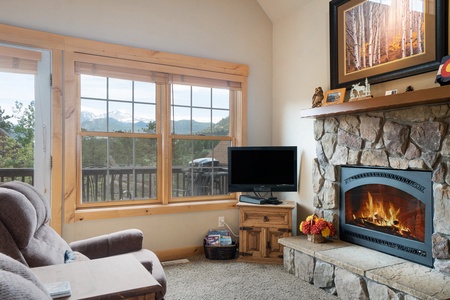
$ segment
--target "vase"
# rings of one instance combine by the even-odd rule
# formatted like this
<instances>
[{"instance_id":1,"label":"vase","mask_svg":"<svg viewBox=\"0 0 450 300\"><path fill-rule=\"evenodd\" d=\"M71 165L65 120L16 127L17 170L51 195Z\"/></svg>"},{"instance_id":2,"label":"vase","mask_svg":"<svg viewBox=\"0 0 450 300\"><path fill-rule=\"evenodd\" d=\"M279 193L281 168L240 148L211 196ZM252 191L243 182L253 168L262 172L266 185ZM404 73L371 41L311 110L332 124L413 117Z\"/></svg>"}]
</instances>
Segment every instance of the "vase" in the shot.
<instances>
[{"instance_id":1,"label":"vase","mask_svg":"<svg viewBox=\"0 0 450 300\"><path fill-rule=\"evenodd\" d=\"M325 242L325 238L320 234L308 234L307 237L308 241L312 242L313 243L321 243Z\"/></svg>"}]
</instances>

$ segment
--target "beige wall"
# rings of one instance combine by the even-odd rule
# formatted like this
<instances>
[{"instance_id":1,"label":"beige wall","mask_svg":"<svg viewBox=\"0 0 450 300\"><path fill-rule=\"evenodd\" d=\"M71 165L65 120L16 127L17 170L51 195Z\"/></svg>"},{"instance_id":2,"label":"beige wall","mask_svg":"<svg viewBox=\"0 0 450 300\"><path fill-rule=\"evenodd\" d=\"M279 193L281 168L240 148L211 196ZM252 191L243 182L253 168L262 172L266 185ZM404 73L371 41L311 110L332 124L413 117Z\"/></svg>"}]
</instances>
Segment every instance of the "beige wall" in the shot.
<instances>
[{"instance_id":1,"label":"beige wall","mask_svg":"<svg viewBox=\"0 0 450 300\"><path fill-rule=\"evenodd\" d=\"M0 0L0 23L71 36L168 52L244 64L249 65L250 75L248 82L249 116L248 143L255 145L271 144L272 60L272 23L255 0L132 0L39 0ZM237 209L222 211L200 212L105 220L77 222L73 224L63 224L63 236L68 242L75 240L132 227L144 230L144 246L157 251L171 250L202 245L202 239L209 228L217 227L218 216L223 216L236 233L238 229L238 218Z\"/></svg>"},{"instance_id":2,"label":"beige wall","mask_svg":"<svg viewBox=\"0 0 450 300\"><path fill-rule=\"evenodd\" d=\"M286 193L283 198L294 200L298 203L297 216L297 224L309 214L313 213L312 170L312 161L316 157L315 148L315 141L313 137L313 119L300 119L300 110L310 108L315 87L321 86L326 92L330 87L329 31L329 1L303 0L303 4L300 8L274 20L273 25L273 79L273 144L282 144L297 145L299 150L299 175L299 193ZM371 86L373 95L382 96L386 90L396 89L400 92L405 90L408 85L413 85L416 90L435 86L434 81L436 72Z\"/></svg>"}]
</instances>

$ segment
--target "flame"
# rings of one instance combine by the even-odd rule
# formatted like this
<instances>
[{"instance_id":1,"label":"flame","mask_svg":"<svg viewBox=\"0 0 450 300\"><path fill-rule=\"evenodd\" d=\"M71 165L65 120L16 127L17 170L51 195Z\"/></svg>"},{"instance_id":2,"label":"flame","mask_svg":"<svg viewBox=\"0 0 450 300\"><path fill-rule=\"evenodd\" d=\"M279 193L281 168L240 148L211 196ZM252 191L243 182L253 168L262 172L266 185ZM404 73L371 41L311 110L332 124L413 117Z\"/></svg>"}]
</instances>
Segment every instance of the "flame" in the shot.
<instances>
[{"instance_id":1,"label":"flame","mask_svg":"<svg viewBox=\"0 0 450 300\"><path fill-rule=\"evenodd\" d=\"M400 222L399 218L401 214L401 208L396 209L390 201L387 206L384 201L374 201L373 197L369 191L368 193L368 200L365 204L365 210L361 211L359 219L361 223L369 223L378 226L383 227L387 227L391 228L397 232L402 235L410 234L411 230ZM354 214L353 217L356 221L357 218Z\"/></svg>"}]
</instances>

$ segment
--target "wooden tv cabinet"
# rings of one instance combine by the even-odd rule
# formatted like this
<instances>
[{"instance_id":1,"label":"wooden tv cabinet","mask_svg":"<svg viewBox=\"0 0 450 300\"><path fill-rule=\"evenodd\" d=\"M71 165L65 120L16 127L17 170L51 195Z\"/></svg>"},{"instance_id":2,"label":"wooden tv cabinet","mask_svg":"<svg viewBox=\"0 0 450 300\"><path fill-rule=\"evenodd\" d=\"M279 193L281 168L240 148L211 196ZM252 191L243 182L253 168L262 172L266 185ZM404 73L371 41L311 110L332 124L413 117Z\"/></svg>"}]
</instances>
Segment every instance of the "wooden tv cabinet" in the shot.
<instances>
[{"instance_id":1,"label":"wooden tv cabinet","mask_svg":"<svg viewBox=\"0 0 450 300\"><path fill-rule=\"evenodd\" d=\"M241 202L237 203L239 210L240 225L239 242L239 256L238 261L265 263L270 263L283 264L283 245L279 244L278 239L292 236L292 211L295 206L294 201L283 201L283 204L274 205L266 204L260 205Z\"/></svg>"}]
</instances>

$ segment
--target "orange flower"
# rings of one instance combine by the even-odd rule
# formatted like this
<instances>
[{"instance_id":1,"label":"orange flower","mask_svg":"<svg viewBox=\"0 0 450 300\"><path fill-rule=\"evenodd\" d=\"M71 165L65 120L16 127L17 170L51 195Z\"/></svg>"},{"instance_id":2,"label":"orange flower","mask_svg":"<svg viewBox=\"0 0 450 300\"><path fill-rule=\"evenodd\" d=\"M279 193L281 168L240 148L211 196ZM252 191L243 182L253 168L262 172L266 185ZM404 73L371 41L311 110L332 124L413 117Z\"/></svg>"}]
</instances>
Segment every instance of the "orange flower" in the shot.
<instances>
[{"instance_id":1,"label":"orange flower","mask_svg":"<svg viewBox=\"0 0 450 300\"><path fill-rule=\"evenodd\" d=\"M306 220L301 222L299 227L300 231L304 234L320 234L324 237L327 237L334 236L335 232L335 228L331 222L327 222L324 218L320 218L315 214L314 214L307 217Z\"/></svg>"}]
</instances>

